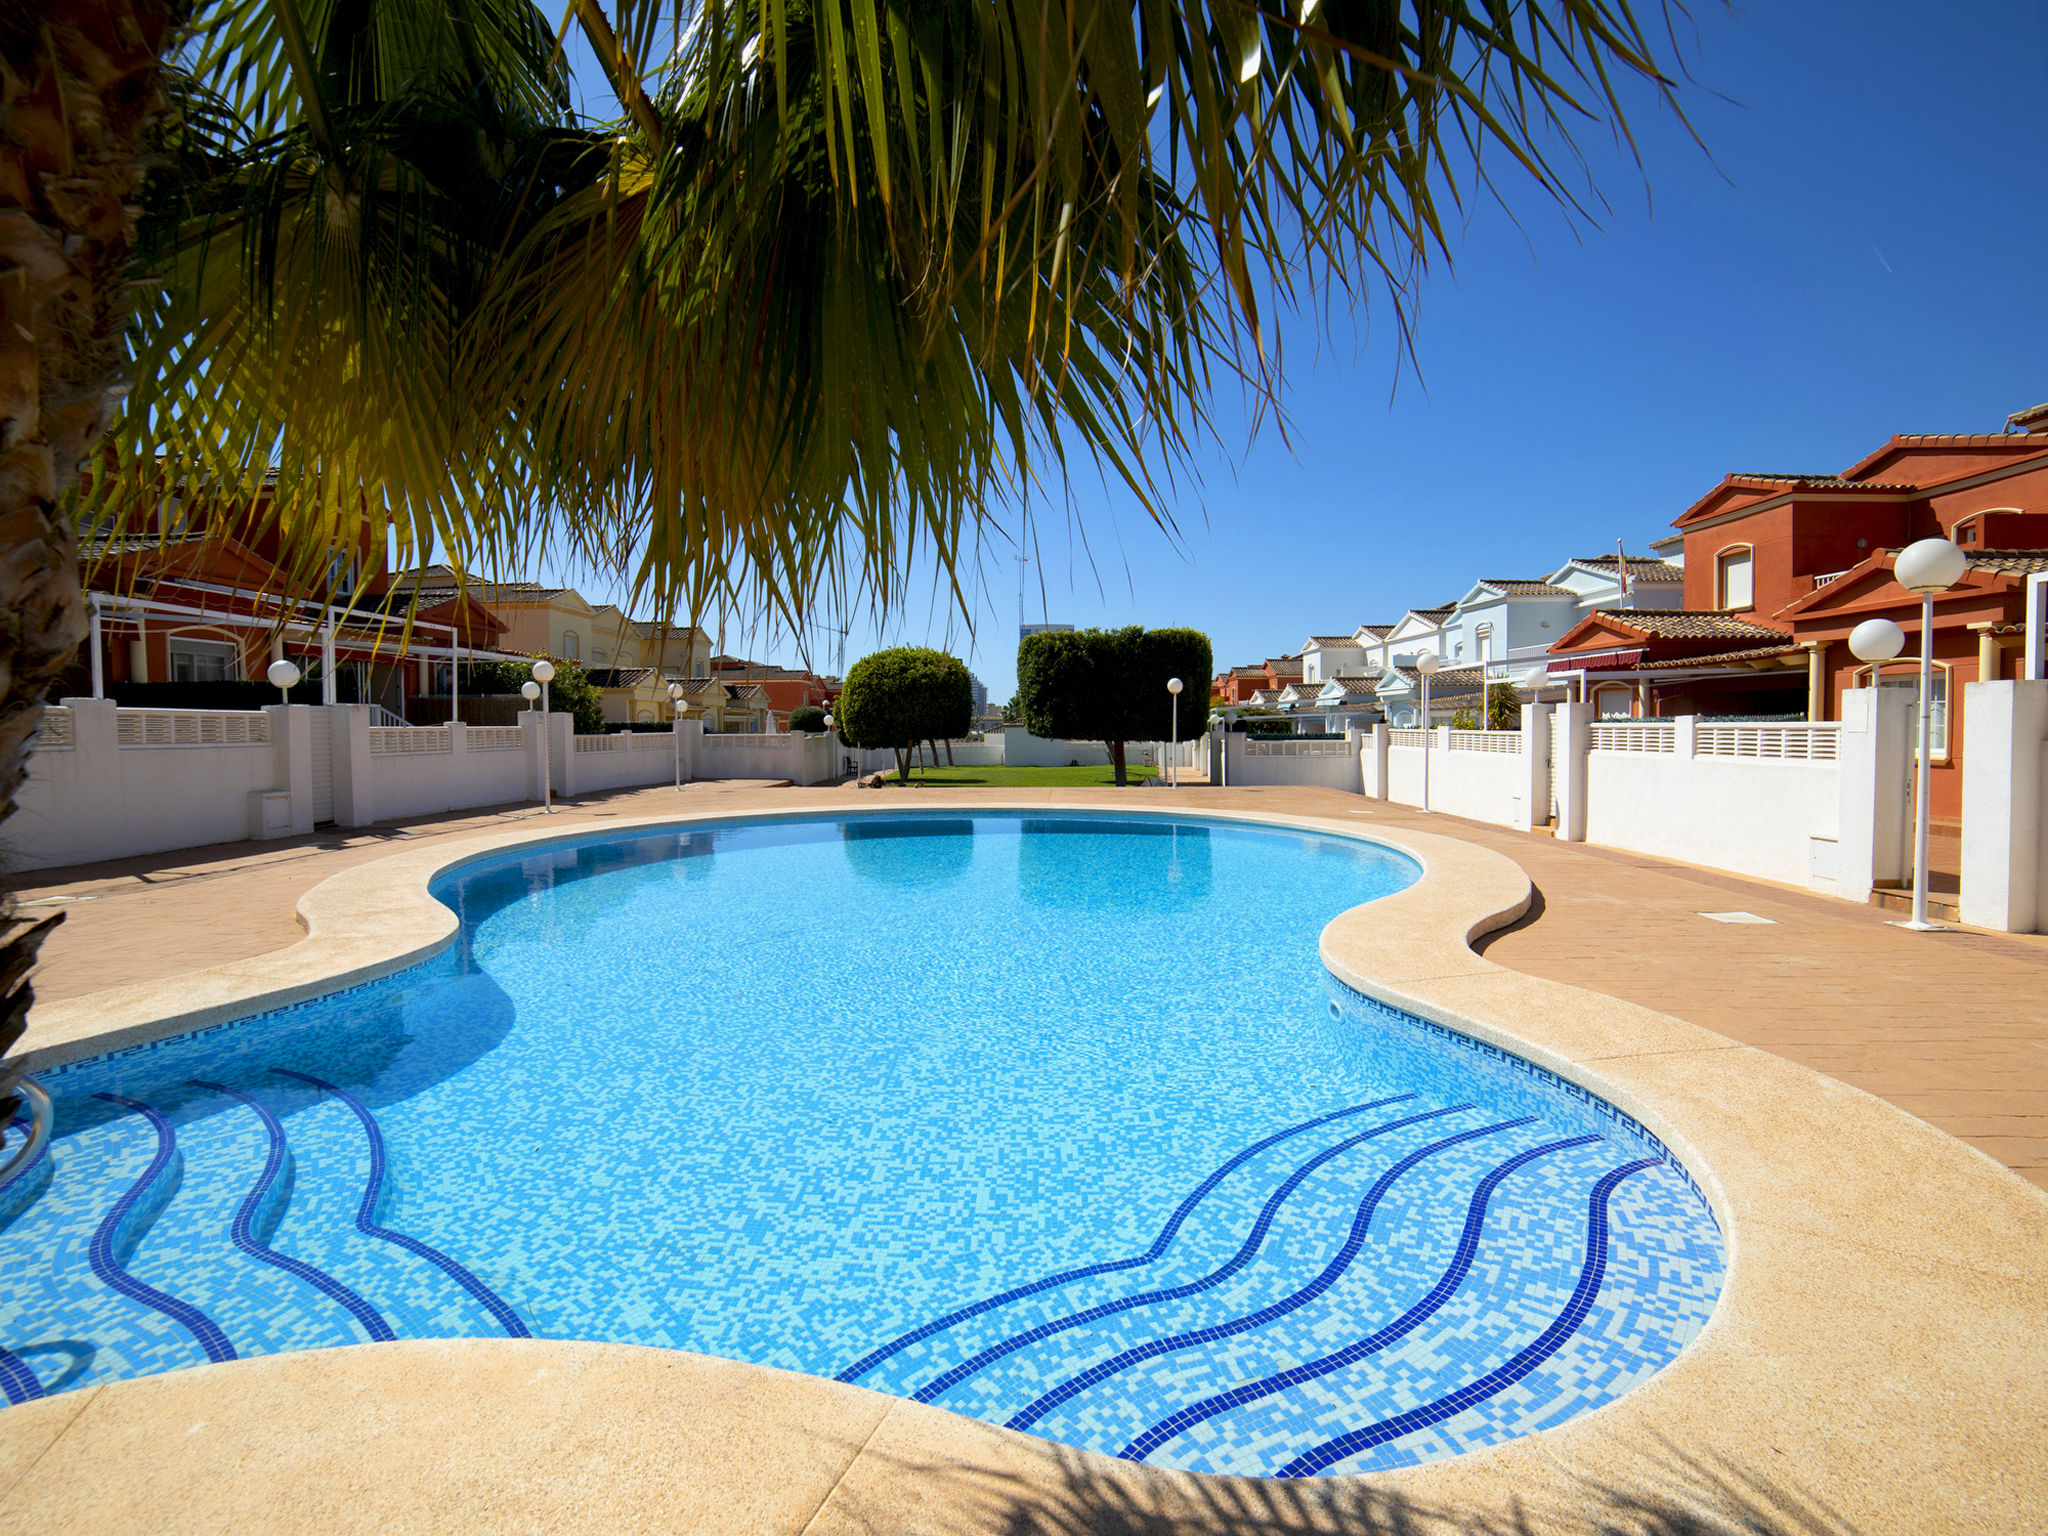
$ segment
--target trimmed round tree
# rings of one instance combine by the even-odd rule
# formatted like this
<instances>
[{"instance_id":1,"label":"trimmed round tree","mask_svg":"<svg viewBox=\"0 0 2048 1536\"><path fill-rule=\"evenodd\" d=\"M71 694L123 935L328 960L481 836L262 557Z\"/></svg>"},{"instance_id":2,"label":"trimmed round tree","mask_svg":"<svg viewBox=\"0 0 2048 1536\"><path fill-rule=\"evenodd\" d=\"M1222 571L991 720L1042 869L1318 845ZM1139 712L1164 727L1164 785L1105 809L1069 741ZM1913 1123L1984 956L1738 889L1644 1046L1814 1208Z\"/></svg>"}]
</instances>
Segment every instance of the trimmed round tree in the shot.
<instances>
[{"instance_id":1,"label":"trimmed round tree","mask_svg":"<svg viewBox=\"0 0 2048 1536\"><path fill-rule=\"evenodd\" d=\"M860 749L892 749L897 757L899 783L907 780L909 756L918 743L966 735L971 723L973 709L972 680L964 663L949 654L928 648L902 647L875 652L856 663L849 671L833 715L842 742Z\"/></svg>"},{"instance_id":2,"label":"trimmed round tree","mask_svg":"<svg viewBox=\"0 0 2048 1536\"><path fill-rule=\"evenodd\" d=\"M788 720L788 728L791 732L822 733L826 728L826 710L816 705L801 705L791 711Z\"/></svg>"},{"instance_id":3,"label":"trimmed round tree","mask_svg":"<svg viewBox=\"0 0 2048 1536\"><path fill-rule=\"evenodd\" d=\"M1189 740L1207 730L1208 710L1187 691L1204 687L1213 665L1212 649L1206 634L1186 628L1150 630L1134 625L1121 628L1042 633L1025 637L1019 644L1017 703L1027 728L1040 738L1102 740L1110 752L1116 785L1126 784L1126 744L1133 741ZM1165 684L1175 676L1185 684L1177 707Z\"/></svg>"}]
</instances>

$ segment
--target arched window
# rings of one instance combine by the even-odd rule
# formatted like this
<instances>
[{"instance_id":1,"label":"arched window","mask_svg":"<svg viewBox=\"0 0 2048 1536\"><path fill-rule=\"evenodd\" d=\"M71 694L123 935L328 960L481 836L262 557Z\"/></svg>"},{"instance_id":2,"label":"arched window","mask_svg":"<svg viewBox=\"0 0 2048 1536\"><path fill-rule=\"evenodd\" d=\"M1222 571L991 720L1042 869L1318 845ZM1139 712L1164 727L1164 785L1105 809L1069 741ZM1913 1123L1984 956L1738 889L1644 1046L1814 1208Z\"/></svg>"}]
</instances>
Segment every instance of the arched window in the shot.
<instances>
[{"instance_id":1,"label":"arched window","mask_svg":"<svg viewBox=\"0 0 2048 1536\"><path fill-rule=\"evenodd\" d=\"M562 652L564 657L568 659L580 659L580 639L578 633L572 630L564 630L562 637Z\"/></svg>"},{"instance_id":2,"label":"arched window","mask_svg":"<svg viewBox=\"0 0 2048 1536\"><path fill-rule=\"evenodd\" d=\"M1754 607L1753 564L1754 552L1751 546L1741 545L1723 551L1716 557L1717 607L1728 610L1745 609Z\"/></svg>"}]
</instances>

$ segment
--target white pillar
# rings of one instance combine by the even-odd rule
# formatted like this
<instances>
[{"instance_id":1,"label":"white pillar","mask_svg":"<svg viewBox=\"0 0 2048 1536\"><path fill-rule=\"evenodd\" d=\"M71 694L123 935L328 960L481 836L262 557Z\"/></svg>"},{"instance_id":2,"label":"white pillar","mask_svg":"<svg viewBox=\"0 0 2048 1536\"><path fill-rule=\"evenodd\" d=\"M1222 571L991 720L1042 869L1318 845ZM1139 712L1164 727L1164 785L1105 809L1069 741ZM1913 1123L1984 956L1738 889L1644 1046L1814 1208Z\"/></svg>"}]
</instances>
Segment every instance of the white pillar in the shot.
<instances>
[{"instance_id":1,"label":"white pillar","mask_svg":"<svg viewBox=\"0 0 2048 1536\"><path fill-rule=\"evenodd\" d=\"M2042 916L2043 756L2048 747L2048 681L1973 682L1964 688L1963 818L1959 915L1964 923L2006 932L2039 932Z\"/></svg>"},{"instance_id":2,"label":"white pillar","mask_svg":"<svg viewBox=\"0 0 2048 1536\"><path fill-rule=\"evenodd\" d=\"M1867 688L1845 691L1841 697L1842 715L1838 740L1839 815L1836 894L1862 903L1879 884L1899 885L1908 873L1911 846L1910 783L1912 764L1913 700L1904 689Z\"/></svg>"},{"instance_id":3,"label":"white pillar","mask_svg":"<svg viewBox=\"0 0 2048 1536\"><path fill-rule=\"evenodd\" d=\"M330 614L321 633L322 701L324 705L333 706L338 702L335 668L334 624Z\"/></svg>"},{"instance_id":4,"label":"white pillar","mask_svg":"<svg viewBox=\"0 0 2048 1536\"><path fill-rule=\"evenodd\" d=\"M1587 834L1587 781L1589 762L1589 730L1595 706L1585 701L1571 701L1558 705L1552 720L1552 729L1559 733L1555 753L1557 817L1555 835L1559 841L1584 842Z\"/></svg>"},{"instance_id":5,"label":"white pillar","mask_svg":"<svg viewBox=\"0 0 2048 1536\"><path fill-rule=\"evenodd\" d=\"M1549 747L1552 724L1549 706L1532 703L1521 705L1521 751L1516 778L1516 793L1512 825L1521 830L1531 830L1547 821L1550 791L1549 776Z\"/></svg>"},{"instance_id":6,"label":"white pillar","mask_svg":"<svg viewBox=\"0 0 2048 1536\"><path fill-rule=\"evenodd\" d=\"M1383 800L1388 798L1388 769L1389 727L1383 720L1365 728L1361 746L1361 788L1365 797Z\"/></svg>"},{"instance_id":7,"label":"white pillar","mask_svg":"<svg viewBox=\"0 0 2048 1536\"><path fill-rule=\"evenodd\" d=\"M269 724L273 757L272 789L290 795L290 830L294 835L310 833L314 828L312 796L312 744L311 705L264 705Z\"/></svg>"},{"instance_id":8,"label":"white pillar","mask_svg":"<svg viewBox=\"0 0 2048 1536\"><path fill-rule=\"evenodd\" d=\"M376 818L372 759L370 749L370 716L367 704L329 705L332 724L334 818L337 825L354 827L371 824Z\"/></svg>"}]
</instances>

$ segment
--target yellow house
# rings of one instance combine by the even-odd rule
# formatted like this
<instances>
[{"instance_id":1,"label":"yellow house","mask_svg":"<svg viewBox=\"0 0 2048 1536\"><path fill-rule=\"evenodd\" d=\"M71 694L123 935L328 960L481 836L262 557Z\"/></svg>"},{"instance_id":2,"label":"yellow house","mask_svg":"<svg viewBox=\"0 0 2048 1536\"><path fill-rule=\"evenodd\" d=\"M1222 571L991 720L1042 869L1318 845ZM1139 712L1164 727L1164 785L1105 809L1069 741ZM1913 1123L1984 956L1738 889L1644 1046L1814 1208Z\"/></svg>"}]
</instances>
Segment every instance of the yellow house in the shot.
<instances>
[{"instance_id":1,"label":"yellow house","mask_svg":"<svg viewBox=\"0 0 2048 1536\"><path fill-rule=\"evenodd\" d=\"M677 678L684 691L684 700L707 732L762 732L769 729L770 707L766 690L757 685L729 684L706 678Z\"/></svg>"},{"instance_id":2,"label":"yellow house","mask_svg":"<svg viewBox=\"0 0 2048 1536\"><path fill-rule=\"evenodd\" d=\"M500 649L519 654L539 654L574 661L586 669L648 667L668 676L705 676L709 669L710 643L703 631L689 625L629 619L615 604L590 605L575 589L532 582L488 582L473 579L466 588L469 595L508 626L497 642ZM455 573L439 565L397 574L389 584L393 588L451 585Z\"/></svg>"},{"instance_id":3,"label":"yellow house","mask_svg":"<svg viewBox=\"0 0 2048 1536\"><path fill-rule=\"evenodd\" d=\"M592 666L585 668L586 677L600 690L604 719L610 723L658 723L673 719L666 681L658 670L652 666L629 667Z\"/></svg>"}]
</instances>

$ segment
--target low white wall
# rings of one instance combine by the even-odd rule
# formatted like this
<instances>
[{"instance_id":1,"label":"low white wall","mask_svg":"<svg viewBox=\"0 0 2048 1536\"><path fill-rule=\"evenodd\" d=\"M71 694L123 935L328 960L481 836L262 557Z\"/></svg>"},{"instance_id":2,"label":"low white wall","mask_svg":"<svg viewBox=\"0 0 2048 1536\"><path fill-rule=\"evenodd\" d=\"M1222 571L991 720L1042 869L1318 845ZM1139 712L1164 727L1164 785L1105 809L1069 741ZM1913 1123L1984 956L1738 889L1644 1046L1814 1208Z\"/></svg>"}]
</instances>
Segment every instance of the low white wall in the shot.
<instances>
[{"instance_id":1,"label":"low white wall","mask_svg":"<svg viewBox=\"0 0 2048 1536\"><path fill-rule=\"evenodd\" d=\"M835 733L705 734L697 743L695 777L705 779L749 779L786 780L801 786L835 781L840 774L842 751Z\"/></svg>"},{"instance_id":2,"label":"low white wall","mask_svg":"<svg viewBox=\"0 0 2048 1536\"><path fill-rule=\"evenodd\" d=\"M570 737L571 769L564 792L577 795L674 782L676 774L677 739L674 732L622 732L593 737Z\"/></svg>"},{"instance_id":3,"label":"low white wall","mask_svg":"<svg viewBox=\"0 0 2048 1536\"><path fill-rule=\"evenodd\" d=\"M476 741L499 742L508 728L478 728L457 724L439 728L414 728L405 735L448 740L449 750L391 753L368 750L370 812L374 820L390 820L528 800L532 751L523 732L519 747L478 750Z\"/></svg>"},{"instance_id":4,"label":"low white wall","mask_svg":"<svg viewBox=\"0 0 2048 1536\"><path fill-rule=\"evenodd\" d=\"M1514 826L1523 812L1522 780L1527 774L1520 753L1439 750L1432 755L1430 793L1432 811L1470 819Z\"/></svg>"},{"instance_id":5,"label":"low white wall","mask_svg":"<svg viewBox=\"0 0 2048 1536\"><path fill-rule=\"evenodd\" d=\"M1593 750L1587 758L1586 841L1799 885L1812 882L1815 839L1836 840L1839 822L1838 770L1834 763L1764 760Z\"/></svg>"},{"instance_id":6,"label":"low white wall","mask_svg":"<svg viewBox=\"0 0 2048 1536\"><path fill-rule=\"evenodd\" d=\"M1253 745L1244 733L1224 732L1226 783L1232 787L1299 786L1330 788L1356 794L1362 792L1359 744L1356 739L1304 742L1288 747L1288 737ZM1299 749L1307 748L1319 749L1301 756ZM1280 749L1260 751L1260 747Z\"/></svg>"},{"instance_id":7,"label":"low white wall","mask_svg":"<svg viewBox=\"0 0 2048 1536\"><path fill-rule=\"evenodd\" d=\"M1082 766L1104 765L1111 761L1105 743L1085 741L1055 740L1036 737L1021 726L1007 726L1002 734L1004 738L1002 763L1014 767L1047 767L1066 766L1077 763ZM1127 763L1135 760L1127 746Z\"/></svg>"},{"instance_id":8,"label":"low white wall","mask_svg":"<svg viewBox=\"0 0 2048 1536\"><path fill-rule=\"evenodd\" d=\"M49 737L68 727L69 746L48 742L32 751L13 815L0 826L5 866L18 872L247 839L264 831L260 808L252 813L251 794L288 789L288 765L280 763L285 733L274 712L118 711L112 702L80 698L63 701L68 712L52 719ZM162 722L234 715L237 734L261 736L255 743L118 745L117 713L127 713L132 726L148 716Z\"/></svg>"}]
</instances>

